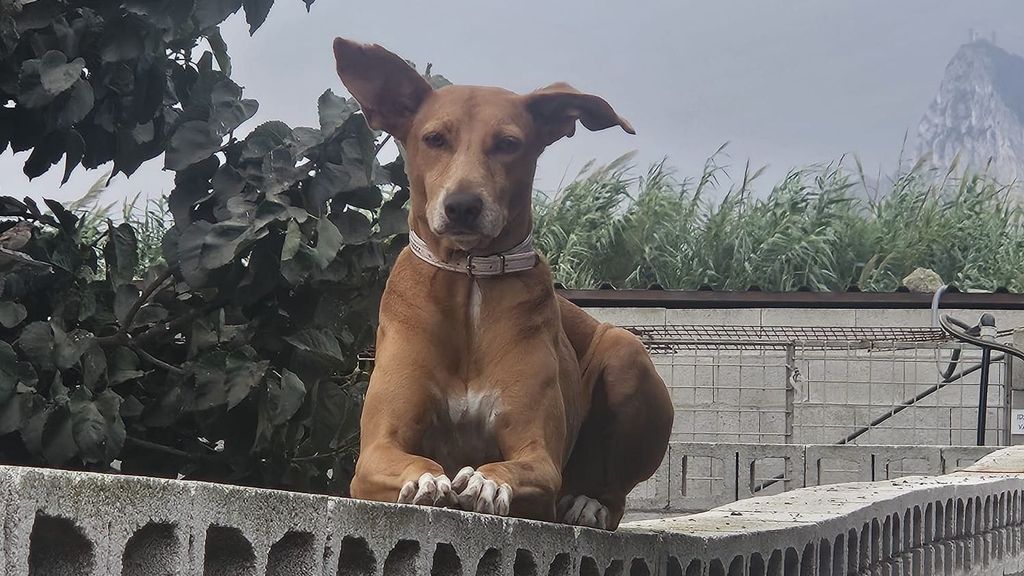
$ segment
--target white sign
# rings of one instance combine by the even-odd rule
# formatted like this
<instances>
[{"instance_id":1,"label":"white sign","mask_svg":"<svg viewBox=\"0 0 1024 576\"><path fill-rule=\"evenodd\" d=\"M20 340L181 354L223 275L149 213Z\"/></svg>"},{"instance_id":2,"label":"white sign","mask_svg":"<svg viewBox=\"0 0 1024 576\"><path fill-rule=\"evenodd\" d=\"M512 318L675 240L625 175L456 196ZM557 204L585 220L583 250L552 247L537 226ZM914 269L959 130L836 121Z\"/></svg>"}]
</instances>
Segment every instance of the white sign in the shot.
<instances>
[{"instance_id":1,"label":"white sign","mask_svg":"<svg viewBox=\"0 0 1024 576\"><path fill-rule=\"evenodd\" d=\"M1012 422L1011 433L1014 435L1024 435L1024 409L1013 409L1011 412L1011 424Z\"/></svg>"}]
</instances>

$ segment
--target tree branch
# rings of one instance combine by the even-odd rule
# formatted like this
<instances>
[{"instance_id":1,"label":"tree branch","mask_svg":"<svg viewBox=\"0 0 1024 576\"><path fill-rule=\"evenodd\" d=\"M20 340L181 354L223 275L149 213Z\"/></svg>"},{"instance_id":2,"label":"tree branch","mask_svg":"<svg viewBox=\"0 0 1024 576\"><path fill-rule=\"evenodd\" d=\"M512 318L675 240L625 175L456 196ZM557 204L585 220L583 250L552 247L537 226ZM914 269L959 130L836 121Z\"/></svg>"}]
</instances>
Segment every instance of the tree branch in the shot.
<instances>
[{"instance_id":1,"label":"tree branch","mask_svg":"<svg viewBox=\"0 0 1024 576\"><path fill-rule=\"evenodd\" d=\"M180 375L186 375L188 372L178 367L170 364L153 356L144 350L135 342L130 339L128 341L130 347L138 354L140 358L149 363L173 373Z\"/></svg>"},{"instance_id":2,"label":"tree branch","mask_svg":"<svg viewBox=\"0 0 1024 576\"><path fill-rule=\"evenodd\" d=\"M129 310L123 323L119 331L123 333L128 330L142 306L146 304L159 287L163 285L173 274L173 269L169 267L147 287L143 291L140 296Z\"/></svg>"},{"instance_id":3,"label":"tree branch","mask_svg":"<svg viewBox=\"0 0 1024 576\"><path fill-rule=\"evenodd\" d=\"M189 459L195 459L200 456L188 452L152 442L131 437L127 437L126 442L130 444L156 452L159 452L173 456Z\"/></svg>"}]
</instances>

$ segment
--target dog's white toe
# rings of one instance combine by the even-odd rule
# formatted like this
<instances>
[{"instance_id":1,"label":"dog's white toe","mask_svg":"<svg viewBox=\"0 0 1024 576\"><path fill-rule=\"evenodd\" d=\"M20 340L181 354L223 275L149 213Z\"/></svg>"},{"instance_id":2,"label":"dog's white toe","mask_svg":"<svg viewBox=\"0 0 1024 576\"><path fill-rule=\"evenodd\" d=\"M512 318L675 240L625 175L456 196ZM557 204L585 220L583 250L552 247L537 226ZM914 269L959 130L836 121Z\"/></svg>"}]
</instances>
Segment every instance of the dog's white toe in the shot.
<instances>
[{"instance_id":1,"label":"dog's white toe","mask_svg":"<svg viewBox=\"0 0 1024 576\"><path fill-rule=\"evenodd\" d=\"M452 487L452 483L446 475L433 475L425 472L418 480L407 482L401 489L397 502L403 504L411 504L429 506L454 506L457 502Z\"/></svg>"},{"instance_id":2,"label":"dog's white toe","mask_svg":"<svg viewBox=\"0 0 1024 576\"><path fill-rule=\"evenodd\" d=\"M567 495L560 500L558 506L558 518L566 524L607 530L609 511L599 500L582 495L576 496Z\"/></svg>"},{"instance_id":3,"label":"dog's white toe","mask_svg":"<svg viewBox=\"0 0 1024 576\"><path fill-rule=\"evenodd\" d=\"M452 486L457 495L459 507L463 510L508 517L512 495L511 487L507 483L500 484L487 478L481 473L470 467L465 467L457 474L452 482Z\"/></svg>"}]
</instances>

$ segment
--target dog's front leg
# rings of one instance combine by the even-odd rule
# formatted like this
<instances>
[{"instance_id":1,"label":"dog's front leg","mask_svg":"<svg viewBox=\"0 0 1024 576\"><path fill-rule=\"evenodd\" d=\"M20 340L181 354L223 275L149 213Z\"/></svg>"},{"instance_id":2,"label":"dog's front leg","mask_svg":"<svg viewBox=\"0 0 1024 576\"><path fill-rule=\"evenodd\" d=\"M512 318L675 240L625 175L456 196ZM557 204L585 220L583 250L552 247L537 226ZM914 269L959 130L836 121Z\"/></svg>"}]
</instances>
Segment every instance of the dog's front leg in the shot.
<instances>
[{"instance_id":1,"label":"dog's front leg","mask_svg":"<svg viewBox=\"0 0 1024 576\"><path fill-rule=\"evenodd\" d=\"M560 483L561 474L549 455L540 452L517 459L486 464L477 468L466 467L459 471L451 485L457 494L458 504L462 510L547 521L553 521L555 517L555 501Z\"/></svg>"},{"instance_id":2,"label":"dog's front leg","mask_svg":"<svg viewBox=\"0 0 1024 576\"><path fill-rule=\"evenodd\" d=\"M386 502L434 506L453 506L457 505L451 482L440 465L431 459L407 453L392 441L381 441L366 446L360 455L351 486L351 493L354 498Z\"/></svg>"},{"instance_id":3,"label":"dog's front leg","mask_svg":"<svg viewBox=\"0 0 1024 576\"><path fill-rule=\"evenodd\" d=\"M453 488L458 495L459 507L464 510L498 514L547 521L555 520L556 498L561 486L566 434L566 422L563 402L553 376L539 379L537 373L523 374L523 366L504 371L509 377L501 388L501 409L495 418L494 429L502 460L460 470L453 480Z\"/></svg>"},{"instance_id":4,"label":"dog's front leg","mask_svg":"<svg viewBox=\"0 0 1024 576\"><path fill-rule=\"evenodd\" d=\"M427 373L425 366L406 366L385 355L392 349L388 346L383 354L386 362L373 372L364 403L360 426L360 452L351 486L351 495L356 498L383 502L439 506L457 506L450 480L439 463L418 454L426 423L430 420L432 409L430 387L419 380L419 375Z\"/></svg>"}]
</instances>

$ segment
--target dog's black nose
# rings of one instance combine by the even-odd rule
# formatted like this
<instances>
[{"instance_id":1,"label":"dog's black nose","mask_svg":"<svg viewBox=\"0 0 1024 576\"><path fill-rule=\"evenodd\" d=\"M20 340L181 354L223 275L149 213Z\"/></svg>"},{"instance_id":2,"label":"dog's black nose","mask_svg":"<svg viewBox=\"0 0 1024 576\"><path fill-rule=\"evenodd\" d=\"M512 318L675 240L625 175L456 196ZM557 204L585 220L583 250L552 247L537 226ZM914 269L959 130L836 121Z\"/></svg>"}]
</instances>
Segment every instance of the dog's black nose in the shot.
<instances>
[{"instance_id":1,"label":"dog's black nose","mask_svg":"<svg viewBox=\"0 0 1024 576\"><path fill-rule=\"evenodd\" d=\"M444 202L444 207L445 213L449 221L457 227L466 228L472 227L476 222L482 211L483 207L483 202L480 196L466 192L456 192L447 196Z\"/></svg>"}]
</instances>

